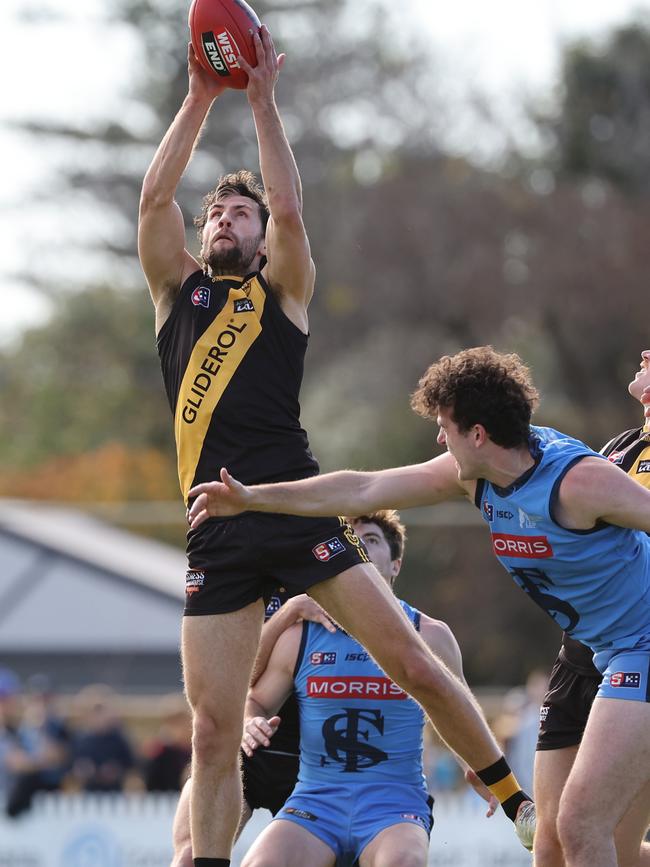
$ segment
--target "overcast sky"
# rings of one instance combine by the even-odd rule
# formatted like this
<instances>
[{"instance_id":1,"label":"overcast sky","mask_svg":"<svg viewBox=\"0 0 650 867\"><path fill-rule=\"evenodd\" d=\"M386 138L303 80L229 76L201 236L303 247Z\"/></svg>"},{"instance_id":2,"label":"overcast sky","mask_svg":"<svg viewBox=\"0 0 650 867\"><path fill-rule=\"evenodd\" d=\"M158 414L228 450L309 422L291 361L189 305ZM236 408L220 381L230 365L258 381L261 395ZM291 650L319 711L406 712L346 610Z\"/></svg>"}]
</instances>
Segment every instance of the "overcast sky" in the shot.
<instances>
[{"instance_id":1,"label":"overcast sky","mask_svg":"<svg viewBox=\"0 0 650 867\"><path fill-rule=\"evenodd\" d=\"M2 226L0 233L0 258L4 272L38 252L33 246L57 241L55 228L47 239L36 238L30 223L20 216L22 197L27 185L48 175L48 154L26 147L23 139L1 127L4 121L24 117L73 119L85 116L110 116L120 110L120 95L127 90L130 69L135 60L136 45L126 27L107 27L99 11L111 0L0 0L0 79L3 83L3 96L0 106L0 164L4 168L1 188ZM429 33L435 53L448 70L464 80L475 80L504 105L523 90L536 93L550 92L557 73L557 62L562 42L580 35L595 36L638 13L650 15L650 0L451 0L399 0L399 17L421 22L421 32ZM0 326L0 344L10 340L26 325L43 317L48 310L39 295L3 276L0 286L3 298ZM30 12L47 13L45 21L30 20Z\"/></svg>"}]
</instances>

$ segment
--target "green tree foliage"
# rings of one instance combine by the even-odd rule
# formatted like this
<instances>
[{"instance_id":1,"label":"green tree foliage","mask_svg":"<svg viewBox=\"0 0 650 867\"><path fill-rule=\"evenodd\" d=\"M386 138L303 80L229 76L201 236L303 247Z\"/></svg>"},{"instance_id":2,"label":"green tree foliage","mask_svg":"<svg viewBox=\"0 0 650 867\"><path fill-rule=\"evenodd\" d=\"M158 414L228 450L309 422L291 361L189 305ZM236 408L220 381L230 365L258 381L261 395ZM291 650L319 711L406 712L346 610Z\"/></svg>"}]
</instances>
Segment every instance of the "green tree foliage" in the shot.
<instances>
[{"instance_id":1,"label":"green tree foliage","mask_svg":"<svg viewBox=\"0 0 650 867\"><path fill-rule=\"evenodd\" d=\"M288 57L277 95L303 178L306 221L319 276L310 314L312 335L303 393L303 418L323 467L374 467L426 459L434 452L435 428L412 415L407 400L425 366L442 354L489 341L502 350L518 350L530 364L544 397L538 420L564 428L598 447L617 430L638 424L639 409L623 392L647 343L644 311L647 279L648 31L639 25L614 33L602 51L585 44L567 48L559 111L540 123L550 145L544 160L514 159L518 172L489 171L440 151L440 105L432 63L424 64L413 44L397 42L378 1L266 0L256 5ZM117 289L71 265L64 281L54 282L40 259L31 277L58 300L51 322L26 334L19 345L0 356L0 465L4 470L3 494L118 500L176 496L171 422L155 351L152 308L134 255L137 204L143 172L186 91L186 7L171 0L120 0L110 11L131 26L141 43L141 61L123 117L93 128L33 123L27 127L43 145L71 145L67 167L52 190L63 211L68 192L83 192L108 226L98 249L117 264ZM535 664L550 664L557 636L523 597L521 611L487 547L477 541L484 527L415 533L404 579L415 576L407 594L435 616L446 616L469 654L468 669L478 681L521 678L532 653L524 643L513 653L516 632L534 635ZM258 165L254 131L244 94L232 92L219 99L178 196L189 225L203 195L223 170ZM467 610L469 597L492 631L486 645ZM70 219L69 247L63 241L54 254L67 263L79 224ZM80 273L87 285L71 294Z\"/></svg>"},{"instance_id":2,"label":"green tree foliage","mask_svg":"<svg viewBox=\"0 0 650 867\"><path fill-rule=\"evenodd\" d=\"M648 144L650 133L650 31L648 22L642 21L613 30L602 42L578 41L565 51L560 92L560 105L558 114L542 121L542 127L549 134L553 143L552 158L559 171L570 176L599 176L633 194L647 193L650 187L650 151Z\"/></svg>"}]
</instances>

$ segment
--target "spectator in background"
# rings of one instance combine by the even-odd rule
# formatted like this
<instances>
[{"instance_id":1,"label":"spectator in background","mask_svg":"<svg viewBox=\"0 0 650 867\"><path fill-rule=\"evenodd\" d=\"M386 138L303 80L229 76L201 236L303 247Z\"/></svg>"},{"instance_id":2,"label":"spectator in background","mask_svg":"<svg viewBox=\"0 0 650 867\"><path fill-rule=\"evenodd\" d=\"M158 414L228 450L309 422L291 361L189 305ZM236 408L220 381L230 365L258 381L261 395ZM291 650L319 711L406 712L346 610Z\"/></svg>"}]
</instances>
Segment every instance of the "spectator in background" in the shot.
<instances>
[{"instance_id":1,"label":"spectator in background","mask_svg":"<svg viewBox=\"0 0 650 867\"><path fill-rule=\"evenodd\" d=\"M548 676L546 672L537 669L530 672L524 688L510 692L506 698L506 703L514 713L514 725L506 745L505 753L511 767L522 785L527 786L530 791L533 786L533 773L539 724L540 707L546 691Z\"/></svg>"},{"instance_id":2,"label":"spectator in background","mask_svg":"<svg viewBox=\"0 0 650 867\"><path fill-rule=\"evenodd\" d=\"M144 778L147 791L180 791L188 775L188 767L191 756L191 718L186 700L182 695L169 697L169 706L162 718L160 728L156 738L145 747Z\"/></svg>"},{"instance_id":3,"label":"spectator in background","mask_svg":"<svg viewBox=\"0 0 650 867\"><path fill-rule=\"evenodd\" d=\"M70 739L68 730L63 720L56 712L51 684L47 676L38 674L28 680L22 716L17 733L18 741L6 755L6 764L14 776L8 791L6 809L8 816L15 817L30 807L34 794L40 791L54 791L60 789L69 766L70 752Z\"/></svg>"},{"instance_id":4,"label":"spectator in background","mask_svg":"<svg viewBox=\"0 0 650 867\"><path fill-rule=\"evenodd\" d=\"M9 789L13 782L14 775L9 766L8 757L14 750L20 747L19 728L22 708L21 699L21 686L18 676L11 670L0 666L0 796L5 803Z\"/></svg>"},{"instance_id":5,"label":"spectator in background","mask_svg":"<svg viewBox=\"0 0 650 867\"><path fill-rule=\"evenodd\" d=\"M104 685L92 685L79 692L78 700L80 711L80 721L77 735L73 738L72 763L72 778L82 790L92 792L112 792L121 791L129 773L135 766L133 750L115 710L115 695L109 687Z\"/></svg>"}]
</instances>

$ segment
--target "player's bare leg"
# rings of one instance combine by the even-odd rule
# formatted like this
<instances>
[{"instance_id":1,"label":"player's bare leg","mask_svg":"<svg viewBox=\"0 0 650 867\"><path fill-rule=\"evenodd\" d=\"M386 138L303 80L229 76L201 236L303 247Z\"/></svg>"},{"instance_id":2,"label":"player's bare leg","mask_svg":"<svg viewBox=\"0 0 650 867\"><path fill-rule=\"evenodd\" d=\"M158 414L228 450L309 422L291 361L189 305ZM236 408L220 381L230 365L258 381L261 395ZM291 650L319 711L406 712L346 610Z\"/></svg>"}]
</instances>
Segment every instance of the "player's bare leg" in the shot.
<instances>
[{"instance_id":1,"label":"player's bare leg","mask_svg":"<svg viewBox=\"0 0 650 867\"><path fill-rule=\"evenodd\" d=\"M561 799L558 817L558 831L565 857L567 867L618 867L615 840L616 828L632 804L650 781L650 703L597 697L592 707L581 745Z\"/></svg>"},{"instance_id":2,"label":"player's bare leg","mask_svg":"<svg viewBox=\"0 0 650 867\"><path fill-rule=\"evenodd\" d=\"M497 761L502 754L475 699L467 688L430 651L408 621L395 597L373 566L364 564L352 568L309 589L309 593L340 625L363 645L392 680L397 683L423 706L443 740L474 769L484 769Z\"/></svg>"},{"instance_id":3,"label":"player's bare leg","mask_svg":"<svg viewBox=\"0 0 650 867\"><path fill-rule=\"evenodd\" d=\"M259 600L240 610L226 614L184 617L182 639L183 666L186 691L193 715L193 733L192 780L190 804L190 824L194 858L229 858L241 815L242 793L239 749L242 735L245 698L259 639L263 617L263 603Z\"/></svg>"},{"instance_id":4,"label":"player's bare leg","mask_svg":"<svg viewBox=\"0 0 650 867\"><path fill-rule=\"evenodd\" d=\"M172 834L173 842L173 857L170 867L193 867L190 818L191 777L186 782L181 792L174 817ZM239 826L236 833L235 842L253 813L244 799L242 805L242 813Z\"/></svg>"},{"instance_id":5,"label":"player's bare leg","mask_svg":"<svg viewBox=\"0 0 650 867\"><path fill-rule=\"evenodd\" d=\"M359 867L393 867L397 865L401 867L427 867L429 840L426 831L422 828L410 823L401 823L384 829L366 846L359 858Z\"/></svg>"},{"instance_id":6,"label":"player's bare leg","mask_svg":"<svg viewBox=\"0 0 650 867\"><path fill-rule=\"evenodd\" d=\"M535 867L566 867L557 829L557 819L559 804L563 789L574 763L578 750L578 745L555 750L540 750L535 753L534 784L534 797L536 808L536 827L533 852Z\"/></svg>"},{"instance_id":7,"label":"player's bare leg","mask_svg":"<svg viewBox=\"0 0 650 867\"><path fill-rule=\"evenodd\" d=\"M307 867L334 867L336 860L334 851L320 839L296 823L281 819L273 821L266 827L255 841L243 860L241 867Z\"/></svg>"},{"instance_id":8,"label":"player's bare leg","mask_svg":"<svg viewBox=\"0 0 650 867\"><path fill-rule=\"evenodd\" d=\"M617 827L615 836L618 861L619 867L650 867L650 843L643 842L650 825L650 783L648 783L634 802Z\"/></svg>"}]
</instances>

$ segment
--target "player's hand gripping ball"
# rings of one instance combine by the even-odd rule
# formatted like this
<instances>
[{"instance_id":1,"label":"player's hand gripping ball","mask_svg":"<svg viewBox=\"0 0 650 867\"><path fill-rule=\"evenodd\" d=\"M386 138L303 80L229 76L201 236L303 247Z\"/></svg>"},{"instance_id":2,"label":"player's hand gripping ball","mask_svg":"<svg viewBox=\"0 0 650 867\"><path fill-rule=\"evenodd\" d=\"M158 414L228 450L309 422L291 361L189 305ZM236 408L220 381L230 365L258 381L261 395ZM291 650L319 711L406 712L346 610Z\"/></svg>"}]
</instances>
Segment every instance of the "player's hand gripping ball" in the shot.
<instances>
[{"instance_id":1,"label":"player's hand gripping ball","mask_svg":"<svg viewBox=\"0 0 650 867\"><path fill-rule=\"evenodd\" d=\"M237 59L240 55L253 67L257 65L257 60L252 33L259 31L261 23L253 9L243 0L193 0L189 13L189 23L191 39L195 54L201 66L227 86L237 89L245 89L248 82L247 74L238 66Z\"/></svg>"}]
</instances>

